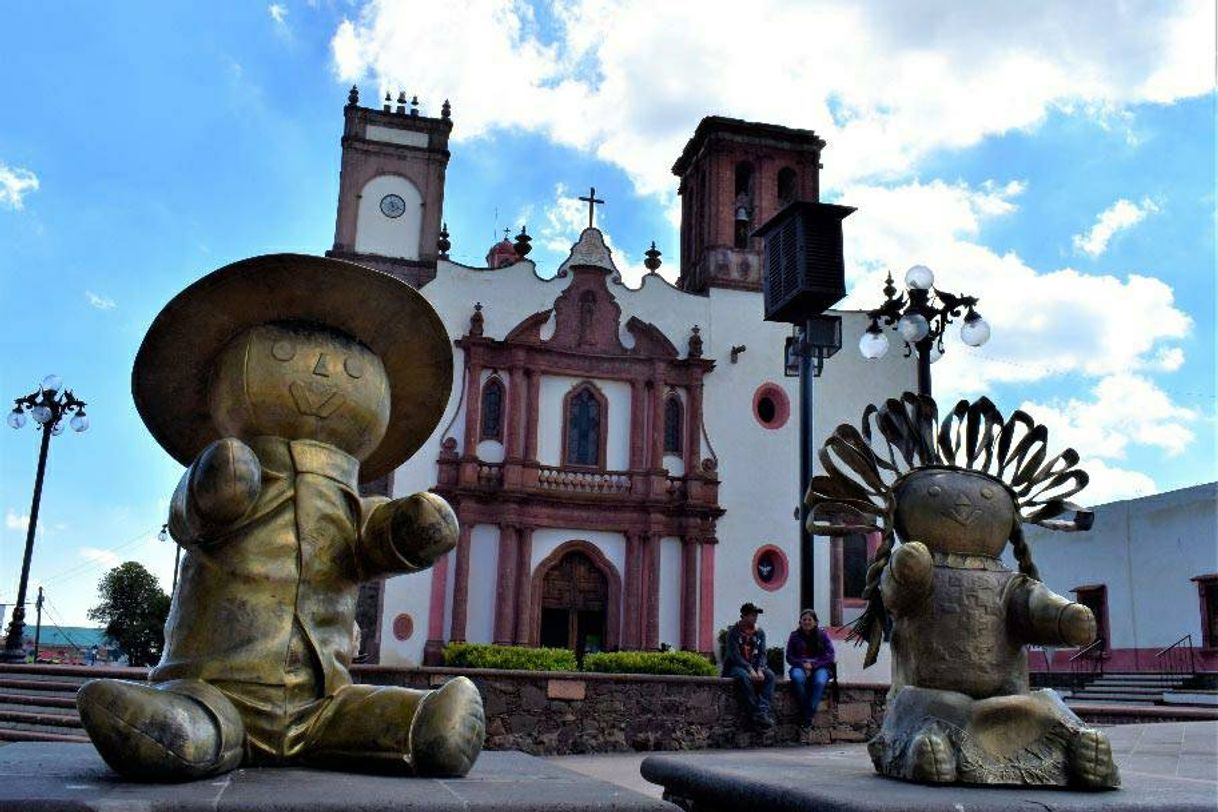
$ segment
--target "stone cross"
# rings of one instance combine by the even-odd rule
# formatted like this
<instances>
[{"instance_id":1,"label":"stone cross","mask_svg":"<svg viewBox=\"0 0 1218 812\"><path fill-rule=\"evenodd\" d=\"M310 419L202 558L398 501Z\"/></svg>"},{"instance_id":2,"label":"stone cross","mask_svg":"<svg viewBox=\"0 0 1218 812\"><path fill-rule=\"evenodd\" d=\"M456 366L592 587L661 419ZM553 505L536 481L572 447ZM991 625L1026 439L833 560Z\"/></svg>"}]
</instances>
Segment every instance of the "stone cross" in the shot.
<instances>
[{"instance_id":1,"label":"stone cross","mask_svg":"<svg viewBox=\"0 0 1218 812\"><path fill-rule=\"evenodd\" d=\"M586 197L580 197L577 199L589 203L589 228L594 227L594 220L595 204L604 204L604 200L595 197L595 187L590 187L590 194Z\"/></svg>"}]
</instances>

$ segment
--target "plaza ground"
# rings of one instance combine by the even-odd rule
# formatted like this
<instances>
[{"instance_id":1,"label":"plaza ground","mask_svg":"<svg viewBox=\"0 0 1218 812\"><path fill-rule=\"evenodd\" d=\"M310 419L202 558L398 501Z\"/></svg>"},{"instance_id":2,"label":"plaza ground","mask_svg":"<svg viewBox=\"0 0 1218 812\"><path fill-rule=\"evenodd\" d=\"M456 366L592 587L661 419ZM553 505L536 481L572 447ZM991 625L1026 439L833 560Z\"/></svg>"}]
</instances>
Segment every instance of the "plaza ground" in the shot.
<instances>
[{"instance_id":1,"label":"plaza ground","mask_svg":"<svg viewBox=\"0 0 1218 812\"><path fill-rule=\"evenodd\" d=\"M1208 784L1218 809L1218 721L1203 721L1105 726L1123 777L1138 773L1143 776L1172 777ZM565 768L656 798L661 796L661 788L644 780L639 771L640 763L652 753L635 752L551 757L546 759ZM869 764L865 746L854 744L777 748L767 748L767 754L789 757L791 770L805 771L813 781L818 765L843 760ZM714 750L718 756L732 751Z\"/></svg>"}]
</instances>

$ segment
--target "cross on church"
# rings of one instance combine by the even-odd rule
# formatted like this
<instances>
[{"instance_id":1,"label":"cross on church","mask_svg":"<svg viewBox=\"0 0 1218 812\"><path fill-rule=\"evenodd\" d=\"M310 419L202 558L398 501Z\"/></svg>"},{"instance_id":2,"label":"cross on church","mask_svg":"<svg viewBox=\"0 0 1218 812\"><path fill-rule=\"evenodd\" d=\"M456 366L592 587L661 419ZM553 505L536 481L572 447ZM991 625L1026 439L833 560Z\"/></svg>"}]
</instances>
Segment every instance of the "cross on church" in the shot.
<instances>
[{"instance_id":1,"label":"cross on church","mask_svg":"<svg viewBox=\"0 0 1218 812\"><path fill-rule=\"evenodd\" d=\"M590 187L590 194L586 197L580 197L577 199L589 203L589 228L594 227L594 220L595 204L604 204L604 200L595 197L595 187Z\"/></svg>"}]
</instances>

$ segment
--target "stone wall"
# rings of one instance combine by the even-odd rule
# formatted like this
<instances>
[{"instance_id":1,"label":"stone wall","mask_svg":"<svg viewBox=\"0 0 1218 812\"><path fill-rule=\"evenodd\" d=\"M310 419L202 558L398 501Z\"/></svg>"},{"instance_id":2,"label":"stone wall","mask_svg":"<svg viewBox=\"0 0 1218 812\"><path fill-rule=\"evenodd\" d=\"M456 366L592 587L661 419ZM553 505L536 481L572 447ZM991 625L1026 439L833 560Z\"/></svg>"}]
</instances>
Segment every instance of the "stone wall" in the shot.
<instances>
[{"instance_id":1,"label":"stone wall","mask_svg":"<svg viewBox=\"0 0 1218 812\"><path fill-rule=\"evenodd\" d=\"M785 681L778 684L775 695L776 729L753 733L738 706L732 681L719 678L432 668L408 669L356 665L352 674L358 682L419 688L437 687L458 673L474 680L483 696L487 715L487 750L519 750L539 755L599 752L673 750L784 745L799 744L798 720L793 698ZM874 735L881 723L887 684L841 684L836 703L827 690L811 736L812 743L862 742Z\"/></svg>"}]
</instances>

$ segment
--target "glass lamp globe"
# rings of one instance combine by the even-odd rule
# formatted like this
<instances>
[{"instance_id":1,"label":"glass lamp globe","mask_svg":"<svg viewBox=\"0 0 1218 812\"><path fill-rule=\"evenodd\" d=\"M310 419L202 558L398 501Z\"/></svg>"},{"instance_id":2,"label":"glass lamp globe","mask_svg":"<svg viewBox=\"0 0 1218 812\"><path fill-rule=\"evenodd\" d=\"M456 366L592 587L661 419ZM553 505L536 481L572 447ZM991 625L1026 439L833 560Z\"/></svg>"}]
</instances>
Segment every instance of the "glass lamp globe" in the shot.
<instances>
[{"instance_id":1,"label":"glass lamp globe","mask_svg":"<svg viewBox=\"0 0 1218 812\"><path fill-rule=\"evenodd\" d=\"M864 333L859 342L859 348L861 353L865 358L873 360L878 359L884 356L888 350L889 346L889 341L886 335L878 329L874 331L869 330Z\"/></svg>"},{"instance_id":2,"label":"glass lamp globe","mask_svg":"<svg viewBox=\"0 0 1218 812\"><path fill-rule=\"evenodd\" d=\"M930 268L923 265L915 265L908 270L905 276L905 283L907 287L920 290L928 290L934 285L934 275Z\"/></svg>"},{"instance_id":3,"label":"glass lamp globe","mask_svg":"<svg viewBox=\"0 0 1218 812\"><path fill-rule=\"evenodd\" d=\"M49 374L42 380L42 389L52 395L58 392L62 387L62 380L56 374Z\"/></svg>"},{"instance_id":4,"label":"glass lamp globe","mask_svg":"<svg viewBox=\"0 0 1218 812\"><path fill-rule=\"evenodd\" d=\"M23 411L15 409L8 415L7 421L10 428L18 429L22 428L26 422L26 417Z\"/></svg>"},{"instance_id":5,"label":"glass lamp globe","mask_svg":"<svg viewBox=\"0 0 1218 812\"><path fill-rule=\"evenodd\" d=\"M70 424L73 430L77 432L82 432L88 429L89 425L89 420L86 414L82 413L78 413L72 417Z\"/></svg>"},{"instance_id":6,"label":"glass lamp globe","mask_svg":"<svg viewBox=\"0 0 1218 812\"><path fill-rule=\"evenodd\" d=\"M65 428L63 422L56 422L51 428L51 435L56 436L62 434Z\"/></svg>"},{"instance_id":7,"label":"glass lamp globe","mask_svg":"<svg viewBox=\"0 0 1218 812\"><path fill-rule=\"evenodd\" d=\"M158 533L157 537L160 542L166 542L169 538L168 534L167 529L163 526Z\"/></svg>"},{"instance_id":8,"label":"glass lamp globe","mask_svg":"<svg viewBox=\"0 0 1218 812\"><path fill-rule=\"evenodd\" d=\"M919 314L914 313L905 315L897 322L897 330L908 343L915 343L923 339L929 332L929 324L926 318Z\"/></svg>"},{"instance_id":9,"label":"glass lamp globe","mask_svg":"<svg viewBox=\"0 0 1218 812\"><path fill-rule=\"evenodd\" d=\"M46 424L52 417L52 413L49 407L42 405L34 407L31 411L31 414L34 420L40 424Z\"/></svg>"},{"instance_id":10,"label":"glass lamp globe","mask_svg":"<svg viewBox=\"0 0 1218 812\"><path fill-rule=\"evenodd\" d=\"M928 355L929 363L934 364L943 357L943 353L939 348L937 341L936 343L931 346Z\"/></svg>"},{"instance_id":11,"label":"glass lamp globe","mask_svg":"<svg viewBox=\"0 0 1218 812\"><path fill-rule=\"evenodd\" d=\"M960 333L961 339L967 346L978 347L986 343L990 337L991 329L987 322L979 315L972 313L965 320Z\"/></svg>"}]
</instances>

